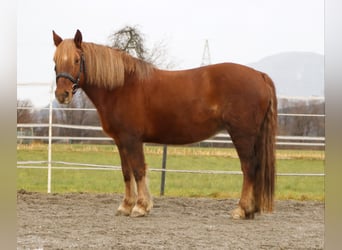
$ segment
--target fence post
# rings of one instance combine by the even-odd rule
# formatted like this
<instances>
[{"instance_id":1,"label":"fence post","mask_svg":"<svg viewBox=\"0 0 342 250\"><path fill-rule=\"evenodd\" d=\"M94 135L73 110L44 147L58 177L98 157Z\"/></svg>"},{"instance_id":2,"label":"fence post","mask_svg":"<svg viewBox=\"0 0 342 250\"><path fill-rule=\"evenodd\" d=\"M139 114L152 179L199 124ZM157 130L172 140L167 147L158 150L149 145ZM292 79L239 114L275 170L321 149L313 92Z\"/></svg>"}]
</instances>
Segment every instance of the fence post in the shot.
<instances>
[{"instance_id":1,"label":"fence post","mask_svg":"<svg viewBox=\"0 0 342 250\"><path fill-rule=\"evenodd\" d=\"M50 92L49 115L49 126L48 145L48 178L47 189L47 193L51 193L51 182L52 168L51 164L52 160L52 122L52 112L53 112L52 108L53 96L53 91L54 85L52 82Z\"/></svg>"},{"instance_id":2,"label":"fence post","mask_svg":"<svg viewBox=\"0 0 342 250\"><path fill-rule=\"evenodd\" d=\"M165 186L166 168L167 152L167 145L164 145L163 148L163 152L162 167L161 180L160 195L163 196L164 194Z\"/></svg>"}]
</instances>

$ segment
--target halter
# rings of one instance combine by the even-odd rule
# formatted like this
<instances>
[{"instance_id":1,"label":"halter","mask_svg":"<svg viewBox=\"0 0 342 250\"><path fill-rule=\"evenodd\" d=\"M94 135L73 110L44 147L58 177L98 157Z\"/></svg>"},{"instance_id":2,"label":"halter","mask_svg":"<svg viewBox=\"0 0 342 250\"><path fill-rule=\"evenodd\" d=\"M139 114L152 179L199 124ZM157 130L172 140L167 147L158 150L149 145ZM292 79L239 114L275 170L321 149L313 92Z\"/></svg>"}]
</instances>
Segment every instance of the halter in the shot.
<instances>
[{"instance_id":1,"label":"halter","mask_svg":"<svg viewBox=\"0 0 342 250\"><path fill-rule=\"evenodd\" d=\"M66 78L69 80L73 83L72 88L72 94L74 95L79 87L80 87L79 85L80 77L82 72L85 72L85 63L84 56L82 53L81 55L80 69L79 71L76 79L70 74L66 72L63 72L56 74L56 82L57 82L59 78L64 77L62 78Z\"/></svg>"}]
</instances>

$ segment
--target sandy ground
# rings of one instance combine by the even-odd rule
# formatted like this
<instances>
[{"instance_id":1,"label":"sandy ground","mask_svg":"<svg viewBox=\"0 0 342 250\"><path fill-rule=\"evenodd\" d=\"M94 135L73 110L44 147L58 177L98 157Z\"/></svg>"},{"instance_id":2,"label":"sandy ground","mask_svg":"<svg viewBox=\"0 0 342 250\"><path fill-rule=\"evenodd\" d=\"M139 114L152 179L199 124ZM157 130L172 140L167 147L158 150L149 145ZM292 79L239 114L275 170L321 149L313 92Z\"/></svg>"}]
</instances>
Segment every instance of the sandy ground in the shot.
<instances>
[{"instance_id":1,"label":"sandy ground","mask_svg":"<svg viewBox=\"0 0 342 250\"><path fill-rule=\"evenodd\" d=\"M222 200L203 198L154 198L154 207L149 217L135 218L113 216L122 198L119 194L46 194L21 191L17 195L17 221L18 225L17 242L17 249L323 249L324 243L324 202L276 201L275 211L270 214L257 215L254 220L235 220L231 219L228 212L236 206L237 200L226 199Z\"/></svg>"}]
</instances>

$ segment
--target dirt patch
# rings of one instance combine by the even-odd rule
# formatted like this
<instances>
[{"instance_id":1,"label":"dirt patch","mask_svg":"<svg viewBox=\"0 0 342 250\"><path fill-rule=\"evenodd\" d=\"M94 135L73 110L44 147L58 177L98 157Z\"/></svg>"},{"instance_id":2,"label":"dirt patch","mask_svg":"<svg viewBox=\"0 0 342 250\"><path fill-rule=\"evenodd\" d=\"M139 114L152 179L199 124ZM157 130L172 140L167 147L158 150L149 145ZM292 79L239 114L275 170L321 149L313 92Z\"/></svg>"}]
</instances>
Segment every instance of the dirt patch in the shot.
<instances>
[{"instance_id":1,"label":"dirt patch","mask_svg":"<svg viewBox=\"0 0 342 250\"><path fill-rule=\"evenodd\" d=\"M236 207L237 200L222 200L203 198L154 198L154 207L149 217L139 218L121 217L113 216L122 198L120 195L98 194L46 194L21 191L17 193L17 218L18 224L17 245L18 249L323 249L324 237L324 202L276 201L275 213L257 215L254 220L232 220L227 212Z\"/></svg>"}]
</instances>

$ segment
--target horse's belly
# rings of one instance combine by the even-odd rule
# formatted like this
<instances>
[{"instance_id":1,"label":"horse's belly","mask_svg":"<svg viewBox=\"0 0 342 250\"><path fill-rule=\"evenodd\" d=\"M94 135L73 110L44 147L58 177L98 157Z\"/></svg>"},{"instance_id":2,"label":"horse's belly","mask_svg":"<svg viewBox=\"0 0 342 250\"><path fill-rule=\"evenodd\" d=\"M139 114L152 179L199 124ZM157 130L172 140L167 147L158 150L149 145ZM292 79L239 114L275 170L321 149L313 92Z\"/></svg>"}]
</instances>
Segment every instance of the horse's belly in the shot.
<instances>
[{"instance_id":1,"label":"horse's belly","mask_svg":"<svg viewBox=\"0 0 342 250\"><path fill-rule=\"evenodd\" d=\"M192 123L183 123L177 124L173 123L166 124L160 123L159 126L154 127L154 131L151 131L150 135L146 137L145 142L151 142L165 144L188 144L198 142L206 139L214 135L218 132L223 129L218 122L208 122L200 124Z\"/></svg>"}]
</instances>

